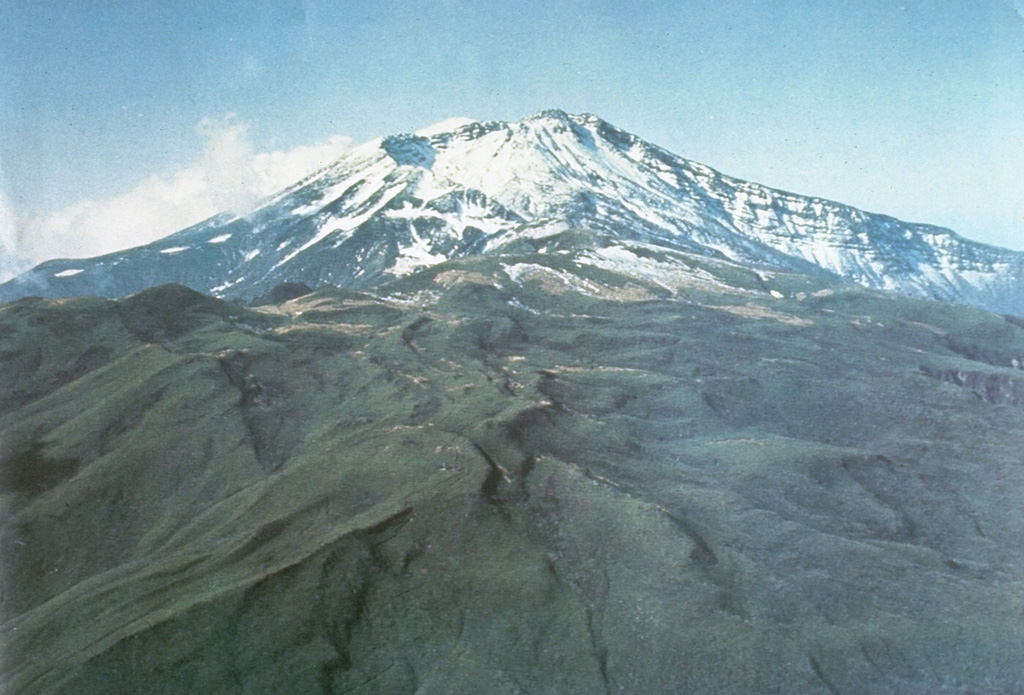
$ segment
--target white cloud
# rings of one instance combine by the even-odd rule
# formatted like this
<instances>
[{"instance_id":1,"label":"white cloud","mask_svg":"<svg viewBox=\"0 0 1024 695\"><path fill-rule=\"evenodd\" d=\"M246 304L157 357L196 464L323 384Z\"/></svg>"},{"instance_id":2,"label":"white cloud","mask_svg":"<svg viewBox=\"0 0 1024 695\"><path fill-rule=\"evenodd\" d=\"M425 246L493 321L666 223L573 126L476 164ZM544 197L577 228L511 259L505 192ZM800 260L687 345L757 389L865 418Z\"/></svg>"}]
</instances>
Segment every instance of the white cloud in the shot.
<instances>
[{"instance_id":1,"label":"white cloud","mask_svg":"<svg viewBox=\"0 0 1024 695\"><path fill-rule=\"evenodd\" d=\"M14 208L7 193L2 171L0 168L0 281L23 270L28 266L28 262L21 254L19 240L19 227Z\"/></svg>"},{"instance_id":2,"label":"white cloud","mask_svg":"<svg viewBox=\"0 0 1024 695\"><path fill-rule=\"evenodd\" d=\"M261 196L269 195L285 187L322 168L337 159L351 144L351 138L336 135L324 142L309 146L300 146L288 151L275 151L256 154L253 159L252 166L256 186Z\"/></svg>"},{"instance_id":3,"label":"white cloud","mask_svg":"<svg viewBox=\"0 0 1024 695\"><path fill-rule=\"evenodd\" d=\"M101 200L85 199L54 213L17 215L4 195L0 179L0 281L31 264L58 257L89 257L147 243L201 221L220 212L245 213L259 201L337 159L351 145L348 137L336 136L324 142L285 151L255 152L246 125L232 115L200 122L196 129L205 141L198 163L170 174L149 177L124 194Z\"/></svg>"}]
</instances>

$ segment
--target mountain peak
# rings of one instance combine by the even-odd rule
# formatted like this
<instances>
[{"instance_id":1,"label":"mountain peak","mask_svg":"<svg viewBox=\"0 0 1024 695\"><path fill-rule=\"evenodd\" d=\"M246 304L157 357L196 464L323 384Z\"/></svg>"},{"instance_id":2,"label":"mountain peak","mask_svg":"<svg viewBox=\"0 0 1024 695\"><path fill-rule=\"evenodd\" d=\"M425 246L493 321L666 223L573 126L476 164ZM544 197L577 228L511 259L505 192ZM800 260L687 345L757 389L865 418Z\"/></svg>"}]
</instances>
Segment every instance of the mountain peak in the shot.
<instances>
[{"instance_id":1,"label":"mountain peak","mask_svg":"<svg viewBox=\"0 0 1024 695\"><path fill-rule=\"evenodd\" d=\"M429 137L440 134L453 132L463 127L477 123L476 119L465 117L455 117L440 121L425 128L416 131L415 135Z\"/></svg>"},{"instance_id":2,"label":"mountain peak","mask_svg":"<svg viewBox=\"0 0 1024 695\"><path fill-rule=\"evenodd\" d=\"M600 128L609 127L614 128L603 119L595 114L587 112L571 113L561 109L556 108L554 109L548 109L537 112L523 119L523 123L542 121L552 121L568 125L574 125Z\"/></svg>"},{"instance_id":3,"label":"mountain peak","mask_svg":"<svg viewBox=\"0 0 1024 695\"><path fill-rule=\"evenodd\" d=\"M33 294L48 296L95 294L116 297L159 283L177 282L218 296L252 298L285 281L366 289L428 266L468 255L500 253L509 248L547 249L556 236L565 232L653 245L768 271L793 272L835 278L918 297L965 303L1005 313L1024 314L1024 254L974 243L936 227L907 223L816 198L801 196L732 178L668 152L589 113L573 115L551 108L515 122L449 119L414 133L384 137L349 151L326 170L285 190L243 218L215 218L150 245L96 259L48 262L0 287L0 301Z\"/></svg>"},{"instance_id":4,"label":"mountain peak","mask_svg":"<svg viewBox=\"0 0 1024 695\"><path fill-rule=\"evenodd\" d=\"M555 120L565 122L570 120L571 118L568 113L561 109L553 108L555 109L546 109L535 113L523 120L525 121L546 120Z\"/></svg>"}]
</instances>

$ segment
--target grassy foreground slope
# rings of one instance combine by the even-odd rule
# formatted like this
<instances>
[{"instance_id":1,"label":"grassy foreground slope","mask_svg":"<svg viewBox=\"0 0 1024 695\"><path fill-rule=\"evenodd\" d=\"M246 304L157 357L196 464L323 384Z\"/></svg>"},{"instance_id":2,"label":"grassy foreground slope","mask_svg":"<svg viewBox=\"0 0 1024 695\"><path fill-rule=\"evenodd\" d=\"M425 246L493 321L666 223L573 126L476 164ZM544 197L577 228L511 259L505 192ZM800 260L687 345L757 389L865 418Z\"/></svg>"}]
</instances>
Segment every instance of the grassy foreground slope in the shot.
<instances>
[{"instance_id":1,"label":"grassy foreground slope","mask_svg":"<svg viewBox=\"0 0 1024 695\"><path fill-rule=\"evenodd\" d=\"M693 269L703 281L668 288L550 256L450 262L368 294L323 290L282 304L250 310L168 285L121 300L22 300L0 307L0 555L2 562L3 693L744 693L1010 693L1024 689L1024 374L1024 331L1015 320L960 307L907 300L793 276L765 276L722 265Z\"/></svg>"}]
</instances>

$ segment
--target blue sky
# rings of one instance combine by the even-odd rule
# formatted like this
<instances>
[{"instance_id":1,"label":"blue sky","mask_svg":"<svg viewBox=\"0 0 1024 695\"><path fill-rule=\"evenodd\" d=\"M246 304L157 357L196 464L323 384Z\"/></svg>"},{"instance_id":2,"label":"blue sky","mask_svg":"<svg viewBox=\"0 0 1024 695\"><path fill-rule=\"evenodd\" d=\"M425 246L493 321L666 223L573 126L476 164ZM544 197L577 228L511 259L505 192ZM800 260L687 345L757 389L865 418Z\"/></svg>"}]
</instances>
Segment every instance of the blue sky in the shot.
<instances>
[{"instance_id":1,"label":"blue sky","mask_svg":"<svg viewBox=\"0 0 1024 695\"><path fill-rule=\"evenodd\" d=\"M949 226L972 238L1024 250L1024 0L694 1L522 0L518 2L253 0L219 2L3 0L0 14L0 251L38 260L39 255L81 255L165 233L156 218L174 225L188 213L157 197L203 199L192 215L240 196L227 177L264 176L260 185L244 182L248 195L278 183L265 170L276 161L288 172L340 151L346 142L417 129L452 116L513 120L548 107L595 114L668 149L732 175L796 192L817 195L906 219ZM102 240L104 223L138 215L138 234L127 227ZM225 181L210 183L218 167ZM150 208L131 207L144 197Z\"/></svg>"}]
</instances>

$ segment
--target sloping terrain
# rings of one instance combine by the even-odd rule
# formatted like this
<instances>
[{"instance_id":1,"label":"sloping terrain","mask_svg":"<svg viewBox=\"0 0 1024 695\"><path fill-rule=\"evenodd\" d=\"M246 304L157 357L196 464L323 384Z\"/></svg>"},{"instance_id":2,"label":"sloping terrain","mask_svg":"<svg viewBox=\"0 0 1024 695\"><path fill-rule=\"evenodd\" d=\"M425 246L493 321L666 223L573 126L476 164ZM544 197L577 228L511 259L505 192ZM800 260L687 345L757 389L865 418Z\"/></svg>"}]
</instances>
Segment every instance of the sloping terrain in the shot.
<instances>
[{"instance_id":1,"label":"sloping terrain","mask_svg":"<svg viewBox=\"0 0 1024 695\"><path fill-rule=\"evenodd\" d=\"M537 253L451 260L384 285L373 294L325 288L281 303L249 309L170 285L120 299L22 300L0 307L0 546L3 570L3 692L20 695L51 693L619 693L996 694L1024 689L1024 370L1022 323L973 309L900 298L807 276L761 271L642 244L591 244L565 234Z\"/></svg>"},{"instance_id":2,"label":"sloping terrain","mask_svg":"<svg viewBox=\"0 0 1024 695\"><path fill-rule=\"evenodd\" d=\"M845 280L914 297L955 302L1016 315L1024 314L1024 254L969 241L944 228L904 222L823 199L788 193L726 176L704 165L681 158L595 117L547 110L518 122L447 123L421 133L383 137L352 149L333 164L273 196L256 209L240 216L224 214L145 246L92 259L49 261L0 286L0 302L33 295L52 297L95 295L117 298L162 283L178 283L219 297L247 300L260 296L284 281L367 290L454 258L542 249L565 231L659 246L667 250L727 260L769 271L787 271Z\"/></svg>"}]
</instances>

